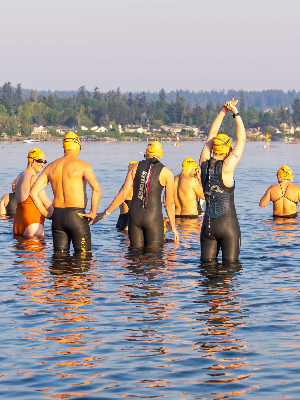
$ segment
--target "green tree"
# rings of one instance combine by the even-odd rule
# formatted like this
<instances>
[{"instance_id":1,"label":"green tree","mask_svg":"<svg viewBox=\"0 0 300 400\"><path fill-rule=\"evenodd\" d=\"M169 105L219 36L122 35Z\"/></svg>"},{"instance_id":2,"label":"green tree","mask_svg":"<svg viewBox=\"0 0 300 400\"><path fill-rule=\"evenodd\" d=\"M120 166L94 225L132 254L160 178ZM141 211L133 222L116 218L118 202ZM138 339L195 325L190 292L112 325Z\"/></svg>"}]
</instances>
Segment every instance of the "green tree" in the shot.
<instances>
[{"instance_id":1,"label":"green tree","mask_svg":"<svg viewBox=\"0 0 300 400\"><path fill-rule=\"evenodd\" d=\"M299 98L296 98L293 103L292 106L293 113L292 116L295 126L300 126L300 102Z\"/></svg>"},{"instance_id":2,"label":"green tree","mask_svg":"<svg viewBox=\"0 0 300 400\"><path fill-rule=\"evenodd\" d=\"M240 92L240 101L238 107L239 105L239 113L246 127L248 121L247 121L246 104L245 94L244 93L242 89Z\"/></svg>"},{"instance_id":3,"label":"green tree","mask_svg":"<svg viewBox=\"0 0 300 400\"><path fill-rule=\"evenodd\" d=\"M17 87L15 94L15 104L17 108L21 105L22 105L24 101L23 96L23 94L21 84L18 84Z\"/></svg>"},{"instance_id":4,"label":"green tree","mask_svg":"<svg viewBox=\"0 0 300 400\"><path fill-rule=\"evenodd\" d=\"M30 102L36 102L36 92L35 91L31 91L31 93L29 99Z\"/></svg>"},{"instance_id":5,"label":"green tree","mask_svg":"<svg viewBox=\"0 0 300 400\"><path fill-rule=\"evenodd\" d=\"M165 102L166 100L166 93L164 89L161 89L159 93L159 101L161 101Z\"/></svg>"}]
</instances>

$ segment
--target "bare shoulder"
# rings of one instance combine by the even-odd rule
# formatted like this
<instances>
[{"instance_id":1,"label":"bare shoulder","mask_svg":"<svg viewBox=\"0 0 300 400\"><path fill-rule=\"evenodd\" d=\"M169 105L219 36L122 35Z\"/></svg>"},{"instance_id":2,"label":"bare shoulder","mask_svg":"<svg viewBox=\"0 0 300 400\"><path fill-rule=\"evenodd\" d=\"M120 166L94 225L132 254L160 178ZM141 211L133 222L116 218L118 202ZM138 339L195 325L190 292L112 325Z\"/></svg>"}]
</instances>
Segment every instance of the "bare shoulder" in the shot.
<instances>
[{"instance_id":1,"label":"bare shoulder","mask_svg":"<svg viewBox=\"0 0 300 400\"><path fill-rule=\"evenodd\" d=\"M172 177L174 178L173 172L168 168L164 166L162 169L161 174L167 177Z\"/></svg>"}]
</instances>

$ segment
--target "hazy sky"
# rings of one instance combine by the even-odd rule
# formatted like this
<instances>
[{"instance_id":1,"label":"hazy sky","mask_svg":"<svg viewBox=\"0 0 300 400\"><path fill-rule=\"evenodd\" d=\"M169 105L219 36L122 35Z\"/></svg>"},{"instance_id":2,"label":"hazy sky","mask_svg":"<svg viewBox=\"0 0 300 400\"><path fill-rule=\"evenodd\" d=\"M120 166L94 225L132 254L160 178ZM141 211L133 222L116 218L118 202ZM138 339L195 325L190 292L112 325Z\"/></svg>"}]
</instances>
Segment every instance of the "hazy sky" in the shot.
<instances>
[{"instance_id":1,"label":"hazy sky","mask_svg":"<svg viewBox=\"0 0 300 400\"><path fill-rule=\"evenodd\" d=\"M102 92L120 87L122 91L159 91L162 87L167 91L181 89L195 90L230 89L258 90L267 89L300 90L300 45L300 0L106 0L10 0L1 2L0 71L0 85L9 80L15 87L18 82L25 88L60 90L75 90L83 84L91 91L97 85Z\"/></svg>"}]
</instances>

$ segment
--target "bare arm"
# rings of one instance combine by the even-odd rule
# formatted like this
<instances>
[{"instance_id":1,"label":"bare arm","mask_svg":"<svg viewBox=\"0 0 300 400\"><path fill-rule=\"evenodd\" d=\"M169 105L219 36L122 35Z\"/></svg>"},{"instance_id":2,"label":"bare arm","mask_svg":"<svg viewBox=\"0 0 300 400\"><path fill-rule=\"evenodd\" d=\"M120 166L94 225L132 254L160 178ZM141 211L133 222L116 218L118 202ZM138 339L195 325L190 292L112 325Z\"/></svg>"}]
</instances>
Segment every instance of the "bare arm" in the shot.
<instances>
[{"instance_id":1,"label":"bare arm","mask_svg":"<svg viewBox=\"0 0 300 400\"><path fill-rule=\"evenodd\" d=\"M164 167L162 171L163 172L163 176L161 180L160 180L162 184L163 182L165 187L164 202L164 206L169 219L170 226L171 230L174 234L174 242L177 243L179 242L179 235L176 229L175 222L175 214L174 191L174 178L173 174L168 168Z\"/></svg>"},{"instance_id":2,"label":"bare arm","mask_svg":"<svg viewBox=\"0 0 300 400\"><path fill-rule=\"evenodd\" d=\"M122 187L117 195L106 210L106 212L98 213L96 217L93 222L93 224L97 223L98 221L103 219L121 205L126 199L130 192L133 185L133 182L138 163L132 166L129 170L125 181Z\"/></svg>"},{"instance_id":3,"label":"bare arm","mask_svg":"<svg viewBox=\"0 0 300 400\"><path fill-rule=\"evenodd\" d=\"M2 198L0 202L0 215L6 215L6 208L9 201L9 194L5 194Z\"/></svg>"},{"instance_id":4,"label":"bare arm","mask_svg":"<svg viewBox=\"0 0 300 400\"><path fill-rule=\"evenodd\" d=\"M266 192L264 196L261 199L259 205L261 207L265 207L271 200L271 192L270 187Z\"/></svg>"},{"instance_id":5,"label":"bare arm","mask_svg":"<svg viewBox=\"0 0 300 400\"><path fill-rule=\"evenodd\" d=\"M242 120L240 116L236 116L235 118L237 133L237 140L235 145L231 153L225 160L223 164L223 172L227 173L229 172L233 172L235 168L240 160L245 146L246 140L246 135L244 125ZM237 107L230 107L232 108L228 108L234 113L238 112L236 108Z\"/></svg>"},{"instance_id":6,"label":"bare arm","mask_svg":"<svg viewBox=\"0 0 300 400\"><path fill-rule=\"evenodd\" d=\"M205 198L202 186L198 179L195 179L194 186L193 184L193 189L197 197L198 197L203 200L205 200Z\"/></svg>"},{"instance_id":7,"label":"bare arm","mask_svg":"<svg viewBox=\"0 0 300 400\"><path fill-rule=\"evenodd\" d=\"M199 164L201 167L202 162L210 159L211 157L211 153L213 146L213 140L216 135L217 135L223 120L228 110L225 106L223 108L216 118L212 125L208 136L200 157Z\"/></svg>"},{"instance_id":8,"label":"bare arm","mask_svg":"<svg viewBox=\"0 0 300 400\"><path fill-rule=\"evenodd\" d=\"M29 193L29 194L33 201L36 206L43 216L47 217L48 216L48 212L40 196L40 194L48 184L48 179L47 175L44 170L34 183Z\"/></svg>"},{"instance_id":9,"label":"bare arm","mask_svg":"<svg viewBox=\"0 0 300 400\"><path fill-rule=\"evenodd\" d=\"M93 170L91 166L89 164L86 169L85 169L83 173L83 177L87 182L91 188L92 189L91 208L89 213L84 213L86 214L79 213L80 216L83 216L89 218L89 224L92 224L95 218L100 200L101 196L101 189Z\"/></svg>"}]
</instances>

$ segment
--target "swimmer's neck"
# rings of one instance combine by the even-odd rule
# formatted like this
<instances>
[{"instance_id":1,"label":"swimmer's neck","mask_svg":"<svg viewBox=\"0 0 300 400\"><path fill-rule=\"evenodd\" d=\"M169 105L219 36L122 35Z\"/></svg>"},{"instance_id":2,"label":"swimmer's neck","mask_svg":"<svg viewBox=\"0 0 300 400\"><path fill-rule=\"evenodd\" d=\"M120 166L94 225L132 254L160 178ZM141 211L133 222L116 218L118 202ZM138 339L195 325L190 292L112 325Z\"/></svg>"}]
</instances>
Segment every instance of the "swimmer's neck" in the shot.
<instances>
[{"instance_id":1,"label":"swimmer's neck","mask_svg":"<svg viewBox=\"0 0 300 400\"><path fill-rule=\"evenodd\" d=\"M230 154L228 153L219 154L213 153L213 154L213 158L217 160L223 160Z\"/></svg>"},{"instance_id":2,"label":"swimmer's neck","mask_svg":"<svg viewBox=\"0 0 300 400\"><path fill-rule=\"evenodd\" d=\"M183 175L188 177L192 176L190 175L191 171L189 170L183 169L181 173L181 175Z\"/></svg>"},{"instance_id":3,"label":"swimmer's neck","mask_svg":"<svg viewBox=\"0 0 300 400\"><path fill-rule=\"evenodd\" d=\"M68 157L78 158L80 151L79 149L65 149L64 151L64 155Z\"/></svg>"}]
</instances>

